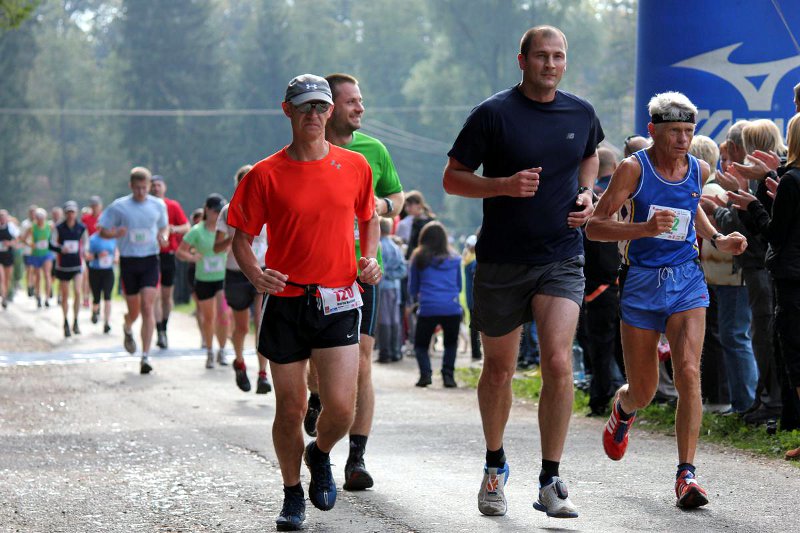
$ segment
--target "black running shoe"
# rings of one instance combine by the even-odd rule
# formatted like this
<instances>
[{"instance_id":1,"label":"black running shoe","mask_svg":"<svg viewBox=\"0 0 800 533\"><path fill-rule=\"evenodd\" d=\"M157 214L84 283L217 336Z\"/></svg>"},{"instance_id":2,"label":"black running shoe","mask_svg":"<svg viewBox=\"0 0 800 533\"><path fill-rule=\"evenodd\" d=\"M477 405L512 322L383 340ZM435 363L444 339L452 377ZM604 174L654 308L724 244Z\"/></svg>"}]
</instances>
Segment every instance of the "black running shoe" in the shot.
<instances>
[{"instance_id":1,"label":"black running shoe","mask_svg":"<svg viewBox=\"0 0 800 533\"><path fill-rule=\"evenodd\" d=\"M131 354L135 353L137 348L136 343L133 337L132 332L127 332L123 331L124 335L124 340L123 344L126 351Z\"/></svg>"},{"instance_id":2,"label":"black running shoe","mask_svg":"<svg viewBox=\"0 0 800 533\"><path fill-rule=\"evenodd\" d=\"M257 381L257 385L256 394L266 394L272 391L272 386L269 380L266 375L259 374Z\"/></svg>"},{"instance_id":3,"label":"black running shoe","mask_svg":"<svg viewBox=\"0 0 800 533\"><path fill-rule=\"evenodd\" d=\"M97 324L99 319L99 311L95 311L97 310L93 311L92 310L91 319L91 323L93 324Z\"/></svg>"},{"instance_id":4,"label":"black running shoe","mask_svg":"<svg viewBox=\"0 0 800 533\"><path fill-rule=\"evenodd\" d=\"M305 499L303 494L284 488L284 502L280 514L276 520L276 527L277 531L297 531L303 529L303 523L305 519Z\"/></svg>"},{"instance_id":5,"label":"black running shoe","mask_svg":"<svg viewBox=\"0 0 800 533\"><path fill-rule=\"evenodd\" d=\"M235 359L233 363L233 368L235 372L235 380L238 388L244 392L249 392L251 389L251 384L246 371L246 366L244 362L237 359Z\"/></svg>"},{"instance_id":6,"label":"black running shoe","mask_svg":"<svg viewBox=\"0 0 800 533\"><path fill-rule=\"evenodd\" d=\"M312 504L320 510L327 511L333 508L336 502L337 490L335 482L332 473L330 459L316 461L312 458L311 449L316 446L316 441L312 441L306 446L304 454L304 459L310 473L309 498Z\"/></svg>"},{"instance_id":7,"label":"black running shoe","mask_svg":"<svg viewBox=\"0 0 800 533\"><path fill-rule=\"evenodd\" d=\"M27 290L28 297L33 297L34 295L34 288L32 287L28 287Z\"/></svg>"},{"instance_id":8,"label":"black running shoe","mask_svg":"<svg viewBox=\"0 0 800 533\"><path fill-rule=\"evenodd\" d=\"M111 330L111 329L110 325L106 322L104 325L103 329L103 333L106 334L108 334Z\"/></svg>"},{"instance_id":9,"label":"black running shoe","mask_svg":"<svg viewBox=\"0 0 800 533\"><path fill-rule=\"evenodd\" d=\"M306 414L304 420L304 429L307 434L311 437L316 437L317 431L316 424L320 413L320 409L318 406L314 406L309 402Z\"/></svg>"},{"instance_id":10,"label":"black running shoe","mask_svg":"<svg viewBox=\"0 0 800 533\"><path fill-rule=\"evenodd\" d=\"M148 374L152 371L152 367L149 362L149 358L142 357L140 364L140 374Z\"/></svg>"},{"instance_id":11,"label":"black running shoe","mask_svg":"<svg viewBox=\"0 0 800 533\"><path fill-rule=\"evenodd\" d=\"M73 333L77 335L82 333L81 332L80 329L78 325L78 321L76 319L73 323L72 329Z\"/></svg>"},{"instance_id":12,"label":"black running shoe","mask_svg":"<svg viewBox=\"0 0 800 533\"><path fill-rule=\"evenodd\" d=\"M63 327L64 329L64 334L65 338L71 337L71 332L68 321L66 320L65 319Z\"/></svg>"},{"instance_id":13,"label":"black running shoe","mask_svg":"<svg viewBox=\"0 0 800 533\"><path fill-rule=\"evenodd\" d=\"M373 479L365 467L363 455L348 458L345 468L345 482L343 486L344 490L353 491L358 491L367 489L372 487L374 483Z\"/></svg>"},{"instance_id":14,"label":"black running shoe","mask_svg":"<svg viewBox=\"0 0 800 533\"><path fill-rule=\"evenodd\" d=\"M37 304L37 308L42 308L42 303L41 298L37 296L36 299Z\"/></svg>"}]
</instances>

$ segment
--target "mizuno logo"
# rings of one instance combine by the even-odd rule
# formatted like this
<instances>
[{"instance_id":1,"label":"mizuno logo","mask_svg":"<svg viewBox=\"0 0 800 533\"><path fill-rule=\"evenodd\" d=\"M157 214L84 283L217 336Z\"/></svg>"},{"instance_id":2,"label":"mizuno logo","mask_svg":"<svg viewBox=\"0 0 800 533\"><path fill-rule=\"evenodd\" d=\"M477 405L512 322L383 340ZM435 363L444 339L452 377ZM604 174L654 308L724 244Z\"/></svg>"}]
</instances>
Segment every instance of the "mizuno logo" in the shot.
<instances>
[{"instance_id":1,"label":"mizuno logo","mask_svg":"<svg viewBox=\"0 0 800 533\"><path fill-rule=\"evenodd\" d=\"M707 72L723 79L735 87L746 101L750 111L771 111L774 94L779 82L788 72L800 66L800 55L769 62L744 64L730 62L729 58L733 51L740 47L743 43L738 43L698 55L671 65L675 67L684 67Z\"/></svg>"}]
</instances>

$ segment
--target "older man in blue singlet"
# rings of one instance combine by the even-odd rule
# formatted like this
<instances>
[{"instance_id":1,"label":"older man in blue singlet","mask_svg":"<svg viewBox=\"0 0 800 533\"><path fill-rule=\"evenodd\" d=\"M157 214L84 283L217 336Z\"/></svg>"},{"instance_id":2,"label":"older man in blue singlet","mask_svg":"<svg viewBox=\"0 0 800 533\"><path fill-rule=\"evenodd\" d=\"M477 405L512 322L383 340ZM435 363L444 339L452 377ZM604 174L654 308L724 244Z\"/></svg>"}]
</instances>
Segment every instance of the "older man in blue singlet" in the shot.
<instances>
[{"instance_id":1,"label":"older man in blue singlet","mask_svg":"<svg viewBox=\"0 0 800 533\"><path fill-rule=\"evenodd\" d=\"M705 310L708 305L708 291L699 262L698 235L711 241L713 246L728 253L740 255L747 246L746 238L735 232L725 236L717 232L698 205L702 187L710 172L708 165L687 153L694 133L697 108L682 93L669 92L653 96L648 107L651 118L647 128L653 140L652 146L634 153L619 166L589 221L586 232L590 240L619 241L623 265L620 277L621 334L628 382L617 392L609 422L604 429L603 443L607 456L619 461L626 451L629 431L637 410L648 405L654 396L658 381L657 346L661 333L665 333L671 345L675 384L680 396L675 419L679 462L675 488L678 507L698 507L708 503L707 492L696 482L693 464L702 416L699 371L705 325ZM622 207L622 220L614 216Z\"/></svg>"}]
</instances>

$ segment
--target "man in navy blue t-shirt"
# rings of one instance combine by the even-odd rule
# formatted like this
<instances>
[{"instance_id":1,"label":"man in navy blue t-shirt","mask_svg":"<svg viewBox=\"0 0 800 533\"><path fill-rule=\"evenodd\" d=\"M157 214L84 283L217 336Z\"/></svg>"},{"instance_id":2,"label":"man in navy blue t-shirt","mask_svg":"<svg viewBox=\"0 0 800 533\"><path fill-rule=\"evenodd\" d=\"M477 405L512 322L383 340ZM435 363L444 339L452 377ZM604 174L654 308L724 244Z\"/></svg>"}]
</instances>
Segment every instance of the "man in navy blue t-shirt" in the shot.
<instances>
[{"instance_id":1,"label":"man in navy blue t-shirt","mask_svg":"<svg viewBox=\"0 0 800 533\"><path fill-rule=\"evenodd\" d=\"M522 323L536 319L541 347L542 386L539 413L542 454L539 497L533 507L553 517L571 518L579 516L558 470L568 428L573 398L571 351L584 289L582 238L580 228L592 213L592 187L598 171L597 146L605 136L592 106L583 99L556 89L566 69L567 39L559 29L549 26L536 26L522 36L518 61L523 78L520 84L491 96L472 111L451 149L443 180L447 193L473 198L483 198L484 219L476 248L477 266L474 282L473 324L481 333L485 351L485 362L477 390L487 448L483 482L479 496L479 510L486 515L504 515L507 507L503 489L509 472L503 449L503 435L512 400L511 382L515 369ZM483 177L473 173L483 164Z\"/></svg>"}]
</instances>

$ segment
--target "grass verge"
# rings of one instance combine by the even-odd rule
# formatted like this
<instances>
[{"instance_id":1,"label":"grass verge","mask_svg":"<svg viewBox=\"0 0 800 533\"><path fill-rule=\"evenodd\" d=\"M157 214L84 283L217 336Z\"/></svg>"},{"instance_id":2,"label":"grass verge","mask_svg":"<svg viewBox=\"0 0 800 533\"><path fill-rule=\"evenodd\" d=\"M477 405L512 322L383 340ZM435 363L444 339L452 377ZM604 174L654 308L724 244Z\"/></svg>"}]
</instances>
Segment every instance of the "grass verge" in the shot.
<instances>
[{"instance_id":1,"label":"grass verge","mask_svg":"<svg viewBox=\"0 0 800 533\"><path fill-rule=\"evenodd\" d=\"M726 416L710 413L704 413L700 434L701 440L729 446L774 458L782 458L785 451L800 446L800 431L780 431L773 435L768 434L764 426L756 427L749 426L735 416ZM668 435L674 435L675 408L667 404L652 404L644 409L638 411L636 425L654 431ZM541 378L538 369L517 373L512 383L512 389L515 397L538 401L541 388ZM469 387L477 387L480 372L480 368L458 368L457 377ZM573 411L580 415L587 414L589 395L576 389ZM791 461L794 465L800 468L800 461Z\"/></svg>"}]
</instances>

